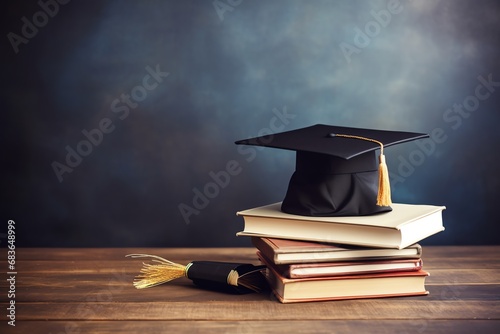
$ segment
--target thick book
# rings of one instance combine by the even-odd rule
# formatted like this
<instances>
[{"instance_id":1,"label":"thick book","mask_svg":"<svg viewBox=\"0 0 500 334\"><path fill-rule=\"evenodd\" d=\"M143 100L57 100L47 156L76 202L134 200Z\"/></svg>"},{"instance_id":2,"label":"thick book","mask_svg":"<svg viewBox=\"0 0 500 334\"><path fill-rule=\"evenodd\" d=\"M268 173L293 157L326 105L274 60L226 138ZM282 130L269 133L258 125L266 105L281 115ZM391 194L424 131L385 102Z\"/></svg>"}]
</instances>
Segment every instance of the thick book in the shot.
<instances>
[{"instance_id":1,"label":"thick book","mask_svg":"<svg viewBox=\"0 0 500 334\"><path fill-rule=\"evenodd\" d=\"M424 270L414 271L405 271L344 276L305 278L291 279L284 277L262 258L263 263L267 266L266 273L266 277L275 295L280 302L288 303L352 299L395 297L406 296L427 295L428 291L425 288L425 278L430 274Z\"/></svg>"},{"instance_id":2,"label":"thick book","mask_svg":"<svg viewBox=\"0 0 500 334\"><path fill-rule=\"evenodd\" d=\"M343 262L309 263L285 264L280 265L272 263L273 262L258 251L257 254L261 261L271 266L285 278L294 278L327 277L364 274L393 272L402 271L417 271L422 269L422 259L391 260L379 261L375 260Z\"/></svg>"},{"instance_id":3,"label":"thick book","mask_svg":"<svg viewBox=\"0 0 500 334\"><path fill-rule=\"evenodd\" d=\"M392 211L366 216L320 217L302 216L285 213L280 210L281 203L273 204L237 212L237 215L244 217L244 230L236 234L240 236L251 236L301 240L384 248L393 248L400 249L405 248L425 238L444 230L442 212L445 208L444 206L401 204L391 204Z\"/></svg>"},{"instance_id":4,"label":"thick book","mask_svg":"<svg viewBox=\"0 0 500 334\"><path fill-rule=\"evenodd\" d=\"M373 248L331 244L296 240L252 237L251 239L254 246L263 254L275 264L314 263L344 261L377 260L394 259L419 259L422 255L422 248L418 243L402 249L382 248Z\"/></svg>"}]
</instances>

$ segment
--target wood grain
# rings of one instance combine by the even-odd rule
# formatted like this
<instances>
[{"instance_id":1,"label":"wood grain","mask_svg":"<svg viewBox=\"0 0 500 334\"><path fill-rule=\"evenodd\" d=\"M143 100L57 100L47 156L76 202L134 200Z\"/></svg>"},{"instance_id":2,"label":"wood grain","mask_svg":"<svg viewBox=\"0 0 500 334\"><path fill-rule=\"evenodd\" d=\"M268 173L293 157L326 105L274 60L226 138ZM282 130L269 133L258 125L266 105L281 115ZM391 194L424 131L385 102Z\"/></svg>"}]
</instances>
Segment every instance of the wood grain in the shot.
<instances>
[{"instance_id":1,"label":"wood grain","mask_svg":"<svg viewBox=\"0 0 500 334\"><path fill-rule=\"evenodd\" d=\"M215 333L263 333L292 331L303 333L359 332L382 333L407 333L442 332L467 333L478 331L482 333L500 332L500 246L460 246L438 247L427 246L423 252L424 268L432 274L426 281L429 296L354 300L292 304L279 304L270 291L259 294L234 295L198 289L186 277L151 289L137 290L131 284L143 264L141 259L124 258L129 253L147 253L161 256L185 264L193 260L233 261L258 263L254 248L140 248L20 249L16 250L16 327L8 326L4 313L0 325L0 333L160 333L164 332ZM8 305L6 271L4 271L0 284L0 309L5 310ZM6 249L0 249L2 267L6 268Z\"/></svg>"}]
</instances>

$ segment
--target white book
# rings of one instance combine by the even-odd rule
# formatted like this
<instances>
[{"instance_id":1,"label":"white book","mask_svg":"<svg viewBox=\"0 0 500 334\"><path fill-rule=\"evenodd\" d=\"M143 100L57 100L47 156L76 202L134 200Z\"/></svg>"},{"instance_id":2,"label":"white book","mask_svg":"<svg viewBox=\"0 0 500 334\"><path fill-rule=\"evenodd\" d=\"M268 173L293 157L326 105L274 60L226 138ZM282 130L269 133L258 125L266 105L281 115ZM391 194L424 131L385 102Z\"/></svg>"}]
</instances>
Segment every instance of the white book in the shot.
<instances>
[{"instance_id":1,"label":"white book","mask_svg":"<svg viewBox=\"0 0 500 334\"><path fill-rule=\"evenodd\" d=\"M425 238L444 230L442 212L446 208L442 206L405 204L395 203L391 205L393 211L366 216L324 217L314 217L289 214L281 211L281 202L237 212L237 215L244 217L244 230L236 234L240 236L251 236L322 242L370 247L403 249L420 241Z\"/></svg>"}]
</instances>

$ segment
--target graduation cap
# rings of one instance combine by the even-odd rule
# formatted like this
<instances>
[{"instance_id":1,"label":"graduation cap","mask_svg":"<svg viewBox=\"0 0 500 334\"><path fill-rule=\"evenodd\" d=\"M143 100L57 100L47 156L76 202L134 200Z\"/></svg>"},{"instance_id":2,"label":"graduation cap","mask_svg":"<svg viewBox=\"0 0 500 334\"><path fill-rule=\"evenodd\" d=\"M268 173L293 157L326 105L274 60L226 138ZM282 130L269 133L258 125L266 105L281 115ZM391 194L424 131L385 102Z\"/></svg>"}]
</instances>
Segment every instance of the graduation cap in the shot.
<instances>
[{"instance_id":1,"label":"graduation cap","mask_svg":"<svg viewBox=\"0 0 500 334\"><path fill-rule=\"evenodd\" d=\"M281 206L281 210L287 213L308 216L350 216L367 215L393 210L389 207L391 203L389 177L383 151L385 147L423 138L430 137L426 134L407 132L379 130L334 126L319 124L312 126L280 133L236 141L235 144L261 146L296 151L296 164L295 171L290 180L287 192ZM380 149L379 160L375 153Z\"/></svg>"}]
</instances>

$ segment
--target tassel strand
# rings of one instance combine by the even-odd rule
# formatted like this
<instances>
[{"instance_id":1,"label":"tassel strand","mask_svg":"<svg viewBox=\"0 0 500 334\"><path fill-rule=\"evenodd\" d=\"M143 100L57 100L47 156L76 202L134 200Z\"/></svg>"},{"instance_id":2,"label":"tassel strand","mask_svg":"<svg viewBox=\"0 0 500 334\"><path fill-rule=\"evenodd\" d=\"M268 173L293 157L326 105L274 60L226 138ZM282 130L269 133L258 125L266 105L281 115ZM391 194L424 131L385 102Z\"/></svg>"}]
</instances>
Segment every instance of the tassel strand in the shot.
<instances>
[{"instance_id":1,"label":"tassel strand","mask_svg":"<svg viewBox=\"0 0 500 334\"><path fill-rule=\"evenodd\" d=\"M337 136L346 138L363 140L375 143L380 145L379 168L379 181L377 199L376 204L379 206L388 206L392 204L391 195L390 182L388 169L385 160L385 156L383 151L384 147L383 143L377 140L360 136L343 134L331 134L332 137Z\"/></svg>"},{"instance_id":2,"label":"tassel strand","mask_svg":"<svg viewBox=\"0 0 500 334\"><path fill-rule=\"evenodd\" d=\"M392 204L388 169L385 160L385 156L382 151L379 157L379 186L377 198L377 205L382 206L388 206Z\"/></svg>"},{"instance_id":3,"label":"tassel strand","mask_svg":"<svg viewBox=\"0 0 500 334\"><path fill-rule=\"evenodd\" d=\"M160 264L151 264L143 263L143 267L140 271L140 273L133 282L134 286L138 289L153 287L170 281L179 278L186 276L187 270L189 265L187 266L175 263L158 256L145 254L128 254L127 257L137 258L146 257L152 258L152 262L156 262Z\"/></svg>"}]
</instances>

